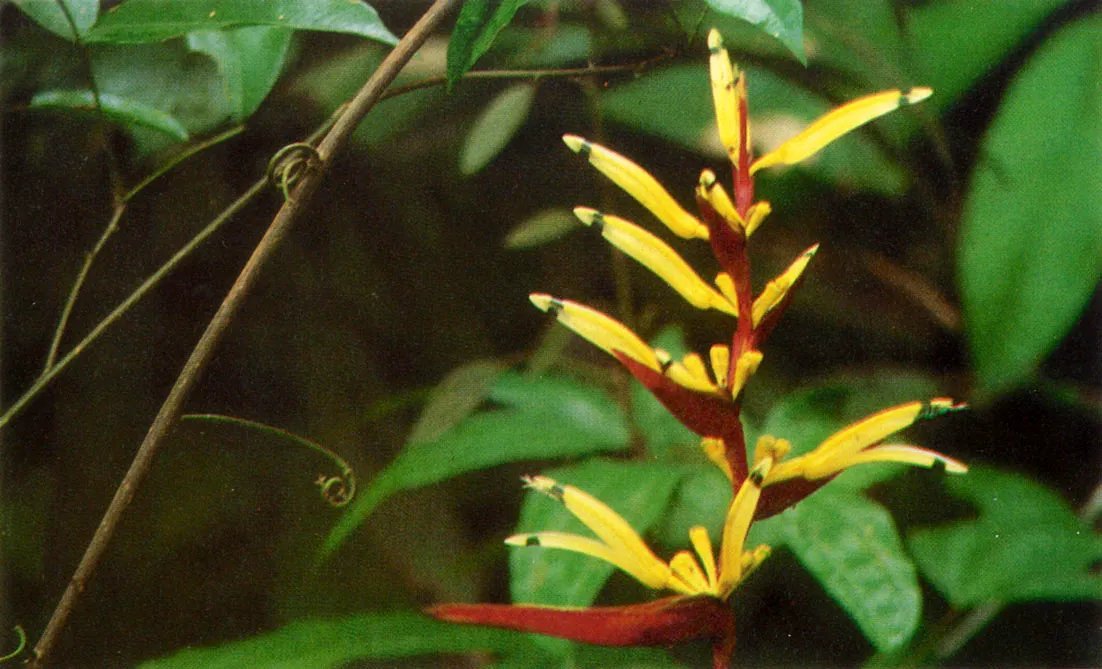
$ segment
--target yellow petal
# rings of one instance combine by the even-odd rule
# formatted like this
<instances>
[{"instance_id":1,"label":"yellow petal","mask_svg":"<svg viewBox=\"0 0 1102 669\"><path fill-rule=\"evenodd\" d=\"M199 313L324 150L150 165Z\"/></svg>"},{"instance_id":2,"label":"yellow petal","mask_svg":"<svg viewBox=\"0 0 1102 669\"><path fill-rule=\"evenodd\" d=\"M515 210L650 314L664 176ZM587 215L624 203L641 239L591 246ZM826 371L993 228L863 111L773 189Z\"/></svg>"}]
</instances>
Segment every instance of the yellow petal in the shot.
<instances>
[{"instance_id":1,"label":"yellow petal","mask_svg":"<svg viewBox=\"0 0 1102 669\"><path fill-rule=\"evenodd\" d=\"M721 293L733 307L737 308L738 300L737 295L733 281L730 275L725 272L719 272L715 278L714 283Z\"/></svg>"},{"instance_id":2,"label":"yellow petal","mask_svg":"<svg viewBox=\"0 0 1102 669\"><path fill-rule=\"evenodd\" d=\"M861 451L849 458L842 469L855 465L873 462L896 462L930 468L940 464L944 465L947 472L956 474L967 473L968 467L960 462L936 452L925 449L907 445L884 445Z\"/></svg>"},{"instance_id":3,"label":"yellow petal","mask_svg":"<svg viewBox=\"0 0 1102 669\"><path fill-rule=\"evenodd\" d=\"M733 482L733 473L725 455L726 448L722 439L711 437L703 437L701 443L701 447L705 454L724 474L728 480Z\"/></svg>"},{"instance_id":4,"label":"yellow petal","mask_svg":"<svg viewBox=\"0 0 1102 669\"><path fill-rule=\"evenodd\" d=\"M759 501L763 483L772 465L772 461L767 459L755 466L742 484L729 509L724 525L719 568L719 593L721 598L726 599L741 580L743 575L743 549L748 531Z\"/></svg>"},{"instance_id":5,"label":"yellow petal","mask_svg":"<svg viewBox=\"0 0 1102 669\"><path fill-rule=\"evenodd\" d=\"M722 38L717 30L712 29L707 37L710 56L710 79L720 141L725 147L732 161L737 160L739 149L738 99L736 88L736 81L739 75L734 67L722 42Z\"/></svg>"},{"instance_id":6,"label":"yellow petal","mask_svg":"<svg viewBox=\"0 0 1102 669\"><path fill-rule=\"evenodd\" d=\"M639 166L618 153L574 135L566 135L562 138L570 149L587 157L590 163L643 205L676 234L684 238L708 239L708 228L681 207L658 182L655 178Z\"/></svg>"},{"instance_id":7,"label":"yellow petal","mask_svg":"<svg viewBox=\"0 0 1102 669\"><path fill-rule=\"evenodd\" d=\"M507 545L518 547L537 547L561 549L588 555L613 564L626 572L630 573L629 569L619 563L617 555L604 543L587 537L566 533L549 531L545 532L512 535L504 540ZM633 568L634 564L626 565Z\"/></svg>"},{"instance_id":8,"label":"yellow petal","mask_svg":"<svg viewBox=\"0 0 1102 669\"><path fill-rule=\"evenodd\" d=\"M717 180L713 170L706 169L701 173L696 191L698 196L706 202L732 226L745 227L744 221L737 211L727 192Z\"/></svg>"},{"instance_id":9,"label":"yellow petal","mask_svg":"<svg viewBox=\"0 0 1102 669\"><path fill-rule=\"evenodd\" d=\"M701 526L695 526L690 529L689 535L691 542L697 554L704 569L706 578L711 589L714 591L717 586L717 569L710 538L706 529Z\"/></svg>"},{"instance_id":10,"label":"yellow petal","mask_svg":"<svg viewBox=\"0 0 1102 669\"><path fill-rule=\"evenodd\" d=\"M617 350L655 371L661 371L661 366L654 350L624 325L600 312L569 300L560 300L546 294L532 293L529 298L536 307L557 317L558 321L579 335L610 354Z\"/></svg>"},{"instance_id":11,"label":"yellow petal","mask_svg":"<svg viewBox=\"0 0 1102 669\"><path fill-rule=\"evenodd\" d=\"M927 402L913 402L884 410L853 424L829 437L814 450L801 458L803 474L807 479L815 479L830 475L844 468L848 463L855 462L855 457L860 451L909 426L917 420L934 417L963 407L946 398L938 398Z\"/></svg>"},{"instance_id":12,"label":"yellow petal","mask_svg":"<svg viewBox=\"0 0 1102 669\"><path fill-rule=\"evenodd\" d=\"M751 206L747 213L747 218L745 226L746 234L748 238L761 224L764 220L771 212L771 206L768 202L762 201Z\"/></svg>"},{"instance_id":13,"label":"yellow petal","mask_svg":"<svg viewBox=\"0 0 1102 669\"><path fill-rule=\"evenodd\" d=\"M573 212L585 225L596 227L609 242L659 276L693 306L699 309L713 308L732 315L736 314L735 308L716 290L710 286L667 244L649 232L630 222L615 216L605 215L591 208L577 207Z\"/></svg>"},{"instance_id":14,"label":"yellow petal","mask_svg":"<svg viewBox=\"0 0 1102 669\"><path fill-rule=\"evenodd\" d=\"M665 588L670 576L669 567L655 556L638 534L620 515L602 502L573 486L562 485L546 476L525 477L527 486L560 502L606 544L616 558L615 563L647 586L656 589Z\"/></svg>"},{"instance_id":15,"label":"yellow petal","mask_svg":"<svg viewBox=\"0 0 1102 669\"><path fill-rule=\"evenodd\" d=\"M711 347L709 351L711 365L716 382L718 386L722 387L726 386L730 362L730 353L729 349L726 345L716 344Z\"/></svg>"},{"instance_id":16,"label":"yellow petal","mask_svg":"<svg viewBox=\"0 0 1102 669\"><path fill-rule=\"evenodd\" d=\"M697 391L707 393L718 393L718 386L708 378L706 374L700 374L690 369L682 362L674 362L666 367L665 372L666 376L676 383L686 388Z\"/></svg>"},{"instance_id":17,"label":"yellow petal","mask_svg":"<svg viewBox=\"0 0 1102 669\"><path fill-rule=\"evenodd\" d=\"M777 164L794 164L808 158L839 137L871 120L895 110L900 106L920 102L932 94L932 88L916 87L905 93L897 89L862 97L829 112L814 122L799 134L783 143L780 147L758 159L751 166L751 173Z\"/></svg>"},{"instance_id":18,"label":"yellow petal","mask_svg":"<svg viewBox=\"0 0 1102 669\"><path fill-rule=\"evenodd\" d=\"M768 283L754 303L753 308L753 322L757 326L763 317L783 300L792 286L801 275L816 252L820 245L816 244L803 253L780 275Z\"/></svg>"},{"instance_id":19,"label":"yellow petal","mask_svg":"<svg viewBox=\"0 0 1102 669\"><path fill-rule=\"evenodd\" d=\"M730 390L732 397L737 397L751 376L755 373L763 358L763 354L758 351L747 351L741 355L736 363L735 373L732 382Z\"/></svg>"},{"instance_id":20,"label":"yellow petal","mask_svg":"<svg viewBox=\"0 0 1102 669\"><path fill-rule=\"evenodd\" d=\"M689 551L679 551L670 562L670 570L682 583L688 586L686 589L672 588L688 595L705 594L710 593L710 586L703 572Z\"/></svg>"}]
</instances>

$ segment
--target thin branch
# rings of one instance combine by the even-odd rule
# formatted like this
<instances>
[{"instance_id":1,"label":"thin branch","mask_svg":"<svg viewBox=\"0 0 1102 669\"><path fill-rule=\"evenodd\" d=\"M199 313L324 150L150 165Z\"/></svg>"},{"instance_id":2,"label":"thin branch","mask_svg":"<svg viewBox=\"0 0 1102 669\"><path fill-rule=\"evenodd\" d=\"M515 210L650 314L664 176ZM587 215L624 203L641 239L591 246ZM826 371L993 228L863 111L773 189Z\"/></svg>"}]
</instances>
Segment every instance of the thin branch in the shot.
<instances>
[{"instance_id":1,"label":"thin branch","mask_svg":"<svg viewBox=\"0 0 1102 669\"><path fill-rule=\"evenodd\" d=\"M199 340L158 413L88 546L35 649L31 667L43 667L66 624L73 608L101 560L126 508L151 467L153 459L169 429L176 423L187 397L212 356L221 337L255 282L260 270L286 235L294 221L299 218L316 190L333 158L348 142L354 129L381 97L383 92L447 13L458 4L460 0L437 0L388 55L351 102L318 147L318 163L302 177L294 192L294 199L286 200Z\"/></svg>"},{"instance_id":2,"label":"thin branch","mask_svg":"<svg viewBox=\"0 0 1102 669\"><path fill-rule=\"evenodd\" d=\"M48 352L42 374L49 374L55 365L61 342L70 316L84 282L96 258L110 237L114 234L130 200L142 191L146 187L184 161L197 154L240 133L245 126L237 126L210 138L190 146L157 168L153 172L131 189L117 198L111 217L102 234L86 257L81 269L76 278L65 303ZM0 421L1 427L4 421Z\"/></svg>"}]
</instances>

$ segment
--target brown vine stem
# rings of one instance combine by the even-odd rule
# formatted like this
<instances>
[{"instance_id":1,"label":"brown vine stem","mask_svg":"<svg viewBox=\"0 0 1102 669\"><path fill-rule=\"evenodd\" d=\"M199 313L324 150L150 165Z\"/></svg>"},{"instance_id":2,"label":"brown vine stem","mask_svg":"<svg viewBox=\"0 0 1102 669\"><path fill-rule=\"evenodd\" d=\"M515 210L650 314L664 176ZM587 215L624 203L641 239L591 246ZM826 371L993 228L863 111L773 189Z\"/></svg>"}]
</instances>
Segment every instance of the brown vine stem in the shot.
<instances>
[{"instance_id":1,"label":"brown vine stem","mask_svg":"<svg viewBox=\"0 0 1102 669\"><path fill-rule=\"evenodd\" d=\"M212 355L222 335L254 283L262 267L285 236L295 220L300 217L334 157L348 142L354 129L381 97L383 92L444 17L461 0L435 0L428 10L399 42L360 90L317 148L317 158L295 187L293 199L286 200L200 338L154 420L62 596L33 652L31 667L44 667L80 595L87 586L137 488L151 467L153 459L164 437L179 418L185 401Z\"/></svg>"}]
</instances>

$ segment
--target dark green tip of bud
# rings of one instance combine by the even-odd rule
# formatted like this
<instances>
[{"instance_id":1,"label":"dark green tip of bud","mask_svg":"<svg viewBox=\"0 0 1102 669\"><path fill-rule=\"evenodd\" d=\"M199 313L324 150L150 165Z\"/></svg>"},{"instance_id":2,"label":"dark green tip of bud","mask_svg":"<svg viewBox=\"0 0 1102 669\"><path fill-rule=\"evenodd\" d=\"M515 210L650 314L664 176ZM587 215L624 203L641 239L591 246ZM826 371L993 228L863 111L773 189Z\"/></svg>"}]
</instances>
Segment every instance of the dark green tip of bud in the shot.
<instances>
[{"instance_id":1,"label":"dark green tip of bud","mask_svg":"<svg viewBox=\"0 0 1102 669\"><path fill-rule=\"evenodd\" d=\"M591 225L599 232L603 232L605 225L605 218L601 212L594 212L593 219Z\"/></svg>"},{"instance_id":2,"label":"dark green tip of bud","mask_svg":"<svg viewBox=\"0 0 1102 669\"><path fill-rule=\"evenodd\" d=\"M942 458L937 458L933 463L930 468L933 471L939 474L945 474L947 467L947 463Z\"/></svg>"},{"instance_id":3,"label":"dark green tip of bud","mask_svg":"<svg viewBox=\"0 0 1102 669\"><path fill-rule=\"evenodd\" d=\"M752 484L760 488L764 481L764 477L760 471L754 470L749 473L748 477Z\"/></svg>"},{"instance_id":4,"label":"dark green tip of bud","mask_svg":"<svg viewBox=\"0 0 1102 669\"><path fill-rule=\"evenodd\" d=\"M580 147L578 152L582 155L588 159L591 154L592 147L589 141L583 141Z\"/></svg>"},{"instance_id":5,"label":"dark green tip of bud","mask_svg":"<svg viewBox=\"0 0 1102 669\"><path fill-rule=\"evenodd\" d=\"M709 53L714 55L720 53L723 48L723 44L718 44L713 47L709 47Z\"/></svg>"},{"instance_id":6,"label":"dark green tip of bud","mask_svg":"<svg viewBox=\"0 0 1102 669\"><path fill-rule=\"evenodd\" d=\"M551 487L549 491L549 495L558 501L563 503L564 495L564 490L561 485L556 484Z\"/></svg>"},{"instance_id":7,"label":"dark green tip of bud","mask_svg":"<svg viewBox=\"0 0 1102 669\"><path fill-rule=\"evenodd\" d=\"M563 309L563 304L561 300L554 298L550 299L550 305L547 311L554 316L558 316Z\"/></svg>"},{"instance_id":8,"label":"dark green tip of bud","mask_svg":"<svg viewBox=\"0 0 1102 669\"><path fill-rule=\"evenodd\" d=\"M538 538L534 536L531 536L526 539L524 546L529 547L536 546L536 547L540 546L540 542Z\"/></svg>"}]
</instances>

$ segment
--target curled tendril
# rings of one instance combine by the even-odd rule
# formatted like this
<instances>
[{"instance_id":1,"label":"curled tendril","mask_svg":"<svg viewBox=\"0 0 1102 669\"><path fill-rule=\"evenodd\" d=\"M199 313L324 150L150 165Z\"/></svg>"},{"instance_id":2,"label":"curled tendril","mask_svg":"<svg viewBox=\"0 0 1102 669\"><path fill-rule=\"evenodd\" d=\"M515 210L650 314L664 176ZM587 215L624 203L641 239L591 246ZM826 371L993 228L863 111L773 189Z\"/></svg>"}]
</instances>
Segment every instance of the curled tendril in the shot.
<instances>
[{"instance_id":1,"label":"curled tendril","mask_svg":"<svg viewBox=\"0 0 1102 669\"><path fill-rule=\"evenodd\" d=\"M356 479L353 471L344 459L328 448L282 429L254 421L229 416L214 414L188 414L183 416L181 420L205 420L228 423L259 430L287 439L324 455L340 468L341 473L333 476L319 474L314 484L319 486L323 501L334 507L342 507L348 504L356 494Z\"/></svg>"},{"instance_id":2,"label":"curled tendril","mask_svg":"<svg viewBox=\"0 0 1102 669\"><path fill-rule=\"evenodd\" d=\"M22 626L17 625L12 628L18 637L18 644L15 650L7 654L0 657L0 662L4 662L13 659L22 653L26 646L27 642L26 634Z\"/></svg>"},{"instance_id":3,"label":"curled tendril","mask_svg":"<svg viewBox=\"0 0 1102 669\"><path fill-rule=\"evenodd\" d=\"M320 156L315 148L311 144L299 142L285 146L272 156L267 167L267 177L270 183L281 191L286 201L294 202L291 191L297 182L315 162L320 161Z\"/></svg>"}]
</instances>

